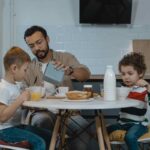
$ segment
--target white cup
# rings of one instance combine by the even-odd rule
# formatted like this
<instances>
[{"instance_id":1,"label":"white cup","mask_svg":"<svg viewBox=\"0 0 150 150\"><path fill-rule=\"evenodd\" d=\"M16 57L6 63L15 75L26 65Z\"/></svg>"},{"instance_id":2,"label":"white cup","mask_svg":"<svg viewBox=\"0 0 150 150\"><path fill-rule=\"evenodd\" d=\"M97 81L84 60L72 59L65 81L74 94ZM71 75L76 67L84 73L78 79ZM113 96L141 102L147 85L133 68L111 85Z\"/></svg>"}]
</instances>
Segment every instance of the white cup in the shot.
<instances>
[{"instance_id":1,"label":"white cup","mask_svg":"<svg viewBox=\"0 0 150 150\"><path fill-rule=\"evenodd\" d=\"M127 97L131 89L127 87L123 87L122 85L122 87L118 87L116 88L117 92L116 90L117 95L117 99L120 100L125 100Z\"/></svg>"},{"instance_id":2,"label":"white cup","mask_svg":"<svg viewBox=\"0 0 150 150\"><path fill-rule=\"evenodd\" d=\"M32 86L28 88L27 88L30 92L31 96L31 100L32 100L36 101L42 99L40 98L44 97L45 93L45 88L40 86Z\"/></svg>"},{"instance_id":3,"label":"white cup","mask_svg":"<svg viewBox=\"0 0 150 150\"><path fill-rule=\"evenodd\" d=\"M57 90L56 95L59 96L66 96L66 94L69 90L69 87L65 87L61 86L62 87L59 87L55 90Z\"/></svg>"}]
</instances>

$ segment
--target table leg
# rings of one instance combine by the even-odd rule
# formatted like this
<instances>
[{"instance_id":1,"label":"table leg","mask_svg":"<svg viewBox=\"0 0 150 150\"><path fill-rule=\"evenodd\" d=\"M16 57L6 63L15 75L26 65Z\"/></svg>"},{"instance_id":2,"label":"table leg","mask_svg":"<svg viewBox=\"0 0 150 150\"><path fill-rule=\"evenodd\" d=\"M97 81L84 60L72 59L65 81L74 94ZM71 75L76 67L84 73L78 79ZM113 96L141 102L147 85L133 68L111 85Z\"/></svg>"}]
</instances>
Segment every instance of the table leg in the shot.
<instances>
[{"instance_id":1,"label":"table leg","mask_svg":"<svg viewBox=\"0 0 150 150\"><path fill-rule=\"evenodd\" d=\"M99 146L100 150L105 150L104 138L103 137L102 130L102 126L99 116L97 116L95 117L96 123L96 128L98 139Z\"/></svg>"},{"instance_id":2,"label":"table leg","mask_svg":"<svg viewBox=\"0 0 150 150\"><path fill-rule=\"evenodd\" d=\"M60 138L61 142L59 148L59 150L61 150L63 147L65 143L65 140L67 128L66 125L68 121L68 116L66 117L62 118L64 117L61 118L64 119L61 123L62 127L61 126L62 130L61 128L62 131L60 131L61 133L60 137L61 139Z\"/></svg>"},{"instance_id":3,"label":"table leg","mask_svg":"<svg viewBox=\"0 0 150 150\"><path fill-rule=\"evenodd\" d=\"M55 150L55 147L58 133L61 122L61 116L57 116L57 117L53 131L53 132L50 144L49 150Z\"/></svg>"},{"instance_id":4,"label":"table leg","mask_svg":"<svg viewBox=\"0 0 150 150\"><path fill-rule=\"evenodd\" d=\"M103 136L108 150L111 150L111 144L110 143L108 134L106 128L103 115L101 114L100 114L102 126Z\"/></svg>"}]
</instances>

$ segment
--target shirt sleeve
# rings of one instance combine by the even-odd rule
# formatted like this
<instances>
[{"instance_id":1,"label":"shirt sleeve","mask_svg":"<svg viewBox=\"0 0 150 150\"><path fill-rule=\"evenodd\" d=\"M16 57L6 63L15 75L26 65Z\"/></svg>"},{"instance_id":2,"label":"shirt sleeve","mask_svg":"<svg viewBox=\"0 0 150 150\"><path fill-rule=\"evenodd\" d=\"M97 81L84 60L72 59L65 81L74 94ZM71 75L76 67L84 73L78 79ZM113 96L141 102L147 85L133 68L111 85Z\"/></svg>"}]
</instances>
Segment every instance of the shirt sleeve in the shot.
<instances>
[{"instance_id":1,"label":"shirt sleeve","mask_svg":"<svg viewBox=\"0 0 150 150\"><path fill-rule=\"evenodd\" d=\"M8 105L10 97L9 96L9 91L4 88L0 88L0 103L2 103L6 105Z\"/></svg>"},{"instance_id":2,"label":"shirt sleeve","mask_svg":"<svg viewBox=\"0 0 150 150\"><path fill-rule=\"evenodd\" d=\"M67 52L63 53L60 53L60 57L61 55L60 60L62 62L66 65L68 65L72 67L73 68L82 68L86 69L90 74L90 72L89 68L85 65L81 64L77 58L72 54Z\"/></svg>"}]
</instances>

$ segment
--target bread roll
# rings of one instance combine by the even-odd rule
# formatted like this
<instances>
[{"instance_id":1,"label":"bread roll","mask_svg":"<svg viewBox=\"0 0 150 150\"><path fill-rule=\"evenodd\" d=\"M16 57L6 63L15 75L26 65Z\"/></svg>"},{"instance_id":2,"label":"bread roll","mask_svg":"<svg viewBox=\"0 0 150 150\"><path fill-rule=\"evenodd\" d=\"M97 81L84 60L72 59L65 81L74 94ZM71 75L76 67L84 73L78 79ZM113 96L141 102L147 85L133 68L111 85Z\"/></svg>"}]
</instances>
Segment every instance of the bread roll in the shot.
<instances>
[{"instance_id":1,"label":"bread roll","mask_svg":"<svg viewBox=\"0 0 150 150\"><path fill-rule=\"evenodd\" d=\"M70 91L66 93L68 99L73 100L80 100L90 98L91 94L91 92L83 91Z\"/></svg>"}]
</instances>

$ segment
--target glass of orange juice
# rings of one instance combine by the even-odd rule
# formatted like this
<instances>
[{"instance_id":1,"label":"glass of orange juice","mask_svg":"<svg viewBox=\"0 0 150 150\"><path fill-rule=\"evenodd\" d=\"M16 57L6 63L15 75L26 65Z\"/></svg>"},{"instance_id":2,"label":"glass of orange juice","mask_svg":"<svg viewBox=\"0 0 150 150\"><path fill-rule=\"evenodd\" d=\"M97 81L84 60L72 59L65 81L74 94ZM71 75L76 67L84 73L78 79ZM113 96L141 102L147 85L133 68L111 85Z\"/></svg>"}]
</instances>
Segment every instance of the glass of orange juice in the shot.
<instances>
[{"instance_id":1,"label":"glass of orange juice","mask_svg":"<svg viewBox=\"0 0 150 150\"><path fill-rule=\"evenodd\" d=\"M40 100L43 95L43 87L39 86L32 86L28 88L30 89L29 90L31 95L31 100L36 101Z\"/></svg>"},{"instance_id":2,"label":"glass of orange juice","mask_svg":"<svg viewBox=\"0 0 150 150\"><path fill-rule=\"evenodd\" d=\"M40 100L41 96L41 93L36 92L32 92L31 95L31 100L38 101L36 100Z\"/></svg>"}]
</instances>

